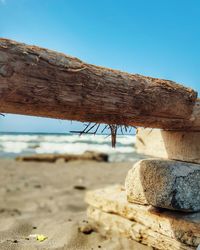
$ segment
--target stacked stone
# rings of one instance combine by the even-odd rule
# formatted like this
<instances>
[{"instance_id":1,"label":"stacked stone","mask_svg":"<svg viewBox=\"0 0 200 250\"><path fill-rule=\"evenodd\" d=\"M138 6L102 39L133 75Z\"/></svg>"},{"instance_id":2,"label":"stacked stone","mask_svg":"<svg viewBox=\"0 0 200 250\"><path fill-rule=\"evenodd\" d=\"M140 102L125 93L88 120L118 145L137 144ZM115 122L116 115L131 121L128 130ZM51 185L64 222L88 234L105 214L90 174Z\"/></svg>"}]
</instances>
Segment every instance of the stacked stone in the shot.
<instances>
[{"instance_id":1,"label":"stacked stone","mask_svg":"<svg viewBox=\"0 0 200 250\"><path fill-rule=\"evenodd\" d=\"M137 151L146 155L150 155L155 157L159 157L162 159L148 159L138 162L128 173L125 184L128 200L131 202L136 202L140 204L149 204L157 207L186 212L195 212L200 211L200 132L186 132L164 131L157 129L139 129L137 137Z\"/></svg>"},{"instance_id":2,"label":"stacked stone","mask_svg":"<svg viewBox=\"0 0 200 250\"><path fill-rule=\"evenodd\" d=\"M125 188L120 186L116 186L89 192L86 197L86 202L90 205L88 209L88 216L94 228L99 231L104 235L115 234L138 241L155 249L197 249L200 243L200 141L200 132L190 133L143 129L139 129L137 136L137 141L136 145L139 152L151 156L160 158L145 159L136 163L128 173L125 182Z\"/></svg>"}]
</instances>

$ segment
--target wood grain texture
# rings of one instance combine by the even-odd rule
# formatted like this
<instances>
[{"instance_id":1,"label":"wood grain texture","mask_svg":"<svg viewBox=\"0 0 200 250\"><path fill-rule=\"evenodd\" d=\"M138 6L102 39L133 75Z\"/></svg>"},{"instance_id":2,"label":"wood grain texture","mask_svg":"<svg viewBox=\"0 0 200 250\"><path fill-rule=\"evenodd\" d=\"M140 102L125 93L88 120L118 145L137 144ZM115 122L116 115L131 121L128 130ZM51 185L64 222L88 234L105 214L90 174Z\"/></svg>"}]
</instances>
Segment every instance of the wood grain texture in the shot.
<instances>
[{"instance_id":1,"label":"wood grain texture","mask_svg":"<svg viewBox=\"0 0 200 250\"><path fill-rule=\"evenodd\" d=\"M121 72L121 71L100 67L85 63L78 59L56 52L34 46L30 46L6 39L0 39L0 112L49 117L63 119L113 124L153 127L169 129L188 129L194 126L196 130L200 129L199 121L196 127L194 125L199 108L193 114L193 109L196 101L197 93L191 89L187 88L168 80L164 80Z\"/></svg>"}]
</instances>

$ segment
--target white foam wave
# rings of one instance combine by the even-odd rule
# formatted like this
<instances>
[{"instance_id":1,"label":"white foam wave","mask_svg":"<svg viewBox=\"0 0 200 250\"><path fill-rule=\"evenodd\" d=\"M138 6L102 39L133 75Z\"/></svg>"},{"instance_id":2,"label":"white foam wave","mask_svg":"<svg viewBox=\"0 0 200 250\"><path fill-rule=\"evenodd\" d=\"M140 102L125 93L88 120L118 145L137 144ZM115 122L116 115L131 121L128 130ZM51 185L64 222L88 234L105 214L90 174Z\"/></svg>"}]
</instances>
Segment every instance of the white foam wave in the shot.
<instances>
[{"instance_id":1,"label":"white foam wave","mask_svg":"<svg viewBox=\"0 0 200 250\"><path fill-rule=\"evenodd\" d=\"M9 153L19 153L23 152L23 151L28 149L28 143L24 142L5 142L2 147L2 151Z\"/></svg>"},{"instance_id":2,"label":"white foam wave","mask_svg":"<svg viewBox=\"0 0 200 250\"><path fill-rule=\"evenodd\" d=\"M96 144L97 145L92 144L82 143L70 143L64 144L66 143L58 144L51 143L45 142L47 143L40 143L40 147L39 147L35 149L36 153L65 153L76 154L80 154L88 150L90 150L107 153L129 153L134 152L134 148L132 147L119 147L113 148L109 145L105 145L101 144L100 145Z\"/></svg>"},{"instance_id":3,"label":"white foam wave","mask_svg":"<svg viewBox=\"0 0 200 250\"><path fill-rule=\"evenodd\" d=\"M88 141L96 143L110 143L110 136L102 135L81 135L83 136L75 135L0 135L0 144L1 142L12 141L19 141L24 142L37 141L41 141L50 142L52 141L56 143L65 142ZM118 136L117 138L117 142L122 144L126 144L126 145L135 143L135 137L133 136Z\"/></svg>"},{"instance_id":4,"label":"white foam wave","mask_svg":"<svg viewBox=\"0 0 200 250\"><path fill-rule=\"evenodd\" d=\"M11 141L14 142L16 141L27 142L35 140L35 141L39 140L39 136L37 135L0 135L0 143L3 142Z\"/></svg>"},{"instance_id":5,"label":"white foam wave","mask_svg":"<svg viewBox=\"0 0 200 250\"><path fill-rule=\"evenodd\" d=\"M84 135L80 137L79 135L63 135L55 134L51 135L39 134L0 134L0 154L3 155L3 153L16 154L27 154L57 153L80 154L88 150L101 152L106 153L110 155L115 156L113 159L119 159L128 157L128 155L134 153L135 136L121 136L121 135L117 137L117 147L112 149L111 144L111 138L104 135Z\"/></svg>"}]
</instances>

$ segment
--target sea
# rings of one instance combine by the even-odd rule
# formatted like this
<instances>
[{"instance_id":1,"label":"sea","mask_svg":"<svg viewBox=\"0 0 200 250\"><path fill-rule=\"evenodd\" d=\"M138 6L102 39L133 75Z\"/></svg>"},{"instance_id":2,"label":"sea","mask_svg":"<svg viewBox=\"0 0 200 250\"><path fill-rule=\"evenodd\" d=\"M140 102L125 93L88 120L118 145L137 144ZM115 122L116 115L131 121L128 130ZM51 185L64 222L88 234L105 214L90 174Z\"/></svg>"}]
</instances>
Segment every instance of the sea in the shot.
<instances>
[{"instance_id":1,"label":"sea","mask_svg":"<svg viewBox=\"0 0 200 250\"><path fill-rule=\"evenodd\" d=\"M93 135L85 134L87 135L67 134L29 133L0 133L0 157L7 158L14 158L20 155L45 154L43 153L68 154L81 154L87 151L93 151L107 153L109 156L109 161L112 162L133 161L140 158L140 155L137 154L135 150L135 135L117 135L117 143L115 148L112 148L111 144L111 140L110 136L104 135Z\"/></svg>"}]
</instances>

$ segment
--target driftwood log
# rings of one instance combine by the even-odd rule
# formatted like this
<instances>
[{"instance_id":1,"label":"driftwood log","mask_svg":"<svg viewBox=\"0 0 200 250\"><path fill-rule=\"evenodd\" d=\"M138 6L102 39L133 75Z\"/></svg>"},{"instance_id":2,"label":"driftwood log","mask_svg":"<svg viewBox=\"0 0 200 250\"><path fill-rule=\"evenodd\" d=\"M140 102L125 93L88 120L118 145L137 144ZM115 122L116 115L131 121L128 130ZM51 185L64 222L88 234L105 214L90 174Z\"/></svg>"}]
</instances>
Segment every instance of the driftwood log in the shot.
<instances>
[{"instance_id":1,"label":"driftwood log","mask_svg":"<svg viewBox=\"0 0 200 250\"><path fill-rule=\"evenodd\" d=\"M108 155L104 153L97 152L91 151L86 151L82 154L38 154L32 155L20 156L16 157L17 162L18 161L33 162L47 162L54 163L58 161L58 162L62 161L61 162L80 161L89 161L104 162L108 162Z\"/></svg>"},{"instance_id":2,"label":"driftwood log","mask_svg":"<svg viewBox=\"0 0 200 250\"><path fill-rule=\"evenodd\" d=\"M197 94L194 90L187 88L168 80L164 80L121 72L121 71L100 67L85 63L76 58L52 51L34 46L30 46L6 39L0 39L0 112L49 117L63 119L122 125L140 126L158 128L181 130L200 130L199 111L199 102L197 99Z\"/></svg>"}]
</instances>

